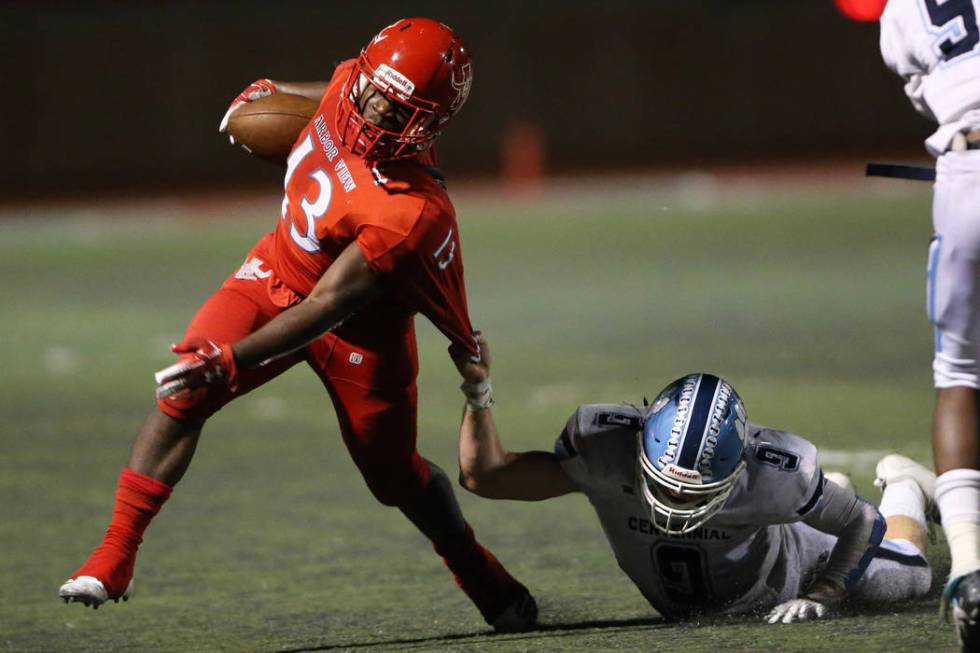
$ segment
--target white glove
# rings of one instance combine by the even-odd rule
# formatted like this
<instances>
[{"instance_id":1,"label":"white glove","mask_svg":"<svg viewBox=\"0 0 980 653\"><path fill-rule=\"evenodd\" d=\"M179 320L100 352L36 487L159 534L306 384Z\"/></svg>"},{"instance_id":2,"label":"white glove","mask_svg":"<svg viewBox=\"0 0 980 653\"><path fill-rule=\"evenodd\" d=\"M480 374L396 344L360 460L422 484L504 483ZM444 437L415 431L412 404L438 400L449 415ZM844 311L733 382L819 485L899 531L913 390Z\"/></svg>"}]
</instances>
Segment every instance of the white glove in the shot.
<instances>
[{"instance_id":1,"label":"white glove","mask_svg":"<svg viewBox=\"0 0 980 653\"><path fill-rule=\"evenodd\" d=\"M823 618L828 615L829 611L828 607L822 603L806 598L797 598L785 602L774 607L765 619L769 624L780 623L790 623Z\"/></svg>"}]
</instances>

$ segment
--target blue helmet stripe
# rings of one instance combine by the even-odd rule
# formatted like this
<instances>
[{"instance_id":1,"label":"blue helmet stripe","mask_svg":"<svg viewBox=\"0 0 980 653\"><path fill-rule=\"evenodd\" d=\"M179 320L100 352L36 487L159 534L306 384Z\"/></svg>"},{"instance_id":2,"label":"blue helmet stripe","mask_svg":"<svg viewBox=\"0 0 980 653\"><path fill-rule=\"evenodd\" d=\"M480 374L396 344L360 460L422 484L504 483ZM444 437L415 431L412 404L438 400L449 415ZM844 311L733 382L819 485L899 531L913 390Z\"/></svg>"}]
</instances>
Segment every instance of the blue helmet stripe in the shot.
<instances>
[{"instance_id":1,"label":"blue helmet stripe","mask_svg":"<svg viewBox=\"0 0 980 653\"><path fill-rule=\"evenodd\" d=\"M676 464L687 469L697 469L698 456L713 405L716 392L720 381L717 377L705 374L701 378L688 422L680 453Z\"/></svg>"}]
</instances>

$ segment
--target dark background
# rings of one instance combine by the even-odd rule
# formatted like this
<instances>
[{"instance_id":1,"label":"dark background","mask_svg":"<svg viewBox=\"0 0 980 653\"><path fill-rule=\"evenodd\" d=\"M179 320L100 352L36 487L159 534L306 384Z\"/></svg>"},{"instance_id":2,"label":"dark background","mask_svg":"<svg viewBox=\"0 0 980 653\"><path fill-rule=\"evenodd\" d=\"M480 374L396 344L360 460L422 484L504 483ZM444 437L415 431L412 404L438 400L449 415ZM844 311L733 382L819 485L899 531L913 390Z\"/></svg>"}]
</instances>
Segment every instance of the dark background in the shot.
<instances>
[{"instance_id":1,"label":"dark background","mask_svg":"<svg viewBox=\"0 0 980 653\"><path fill-rule=\"evenodd\" d=\"M904 99L901 80L885 69L878 51L878 24L849 22L826 0L606 0L602 2L406 2L253 1L235 2L29 2L0 4L0 57L5 96L0 113L8 144L0 169L0 197L34 199L110 191L124 192L243 187L279 176L278 169L256 163L228 146L215 129L230 100L257 76L288 80L328 79L334 61L351 56L380 28L409 13L443 19L463 36L474 55L475 83L468 103L440 143L441 158L451 177L486 177L499 172L502 135L515 124L536 125L545 138L549 171L563 173L657 169L781 161L808 162L893 156L922 157L921 141L931 130Z\"/></svg>"}]
</instances>

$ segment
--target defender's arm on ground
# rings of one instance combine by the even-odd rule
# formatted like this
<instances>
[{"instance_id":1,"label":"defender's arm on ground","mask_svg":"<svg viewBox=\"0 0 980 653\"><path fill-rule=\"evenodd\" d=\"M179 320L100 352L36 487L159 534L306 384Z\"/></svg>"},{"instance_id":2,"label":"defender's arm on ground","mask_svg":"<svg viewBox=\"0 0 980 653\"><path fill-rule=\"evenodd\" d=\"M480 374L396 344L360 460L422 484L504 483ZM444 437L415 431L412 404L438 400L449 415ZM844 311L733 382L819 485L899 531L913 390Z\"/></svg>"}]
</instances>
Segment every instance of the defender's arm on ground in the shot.
<instances>
[{"instance_id":1,"label":"defender's arm on ground","mask_svg":"<svg viewBox=\"0 0 980 653\"><path fill-rule=\"evenodd\" d=\"M885 531L884 519L874 506L831 481L824 480L823 496L804 518L805 523L821 531L838 536L837 541L825 568L806 592L806 596L819 600L832 601L836 598L842 599L860 579L882 539Z\"/></svg>"},{"instance_id":2,"label":"defender's arm on ground","mask_svg":"<svg viewBox=\"0 0 980 653\"><path fill-rule=\"evenodd\" d=\"M828 616L851 592L863 575L883 537L885 529L884 520L876 508L856 495L852 491L826 479L817 465L812 481L812 499L798 511L805 523L820 531L837 536L837 540L825 567L809 586L802 588L800 596L775 606L765 619L770 623L790 623Z\"/></svg>"},{"instance_id":3,"label":"defender's arm on ground","mask_svg":"<svg viewBox=\"0 0 980 653\"><path fill-rule=\"evenodd\" d=\"M564 472L557 457L553 453L542 451L510 452L503 446L496 428L491 407L476 409L467 406L464 410L460 432L459 452L460 484L469 491L486 498L537 501L574 492L577 488ZM490 355L488 344L481 333L477 332L475 337L480 353L478 359L458 346L450 347L450 353L464 381L463 389L484 385L489 393Z\"/></svg>"}]
</instances>

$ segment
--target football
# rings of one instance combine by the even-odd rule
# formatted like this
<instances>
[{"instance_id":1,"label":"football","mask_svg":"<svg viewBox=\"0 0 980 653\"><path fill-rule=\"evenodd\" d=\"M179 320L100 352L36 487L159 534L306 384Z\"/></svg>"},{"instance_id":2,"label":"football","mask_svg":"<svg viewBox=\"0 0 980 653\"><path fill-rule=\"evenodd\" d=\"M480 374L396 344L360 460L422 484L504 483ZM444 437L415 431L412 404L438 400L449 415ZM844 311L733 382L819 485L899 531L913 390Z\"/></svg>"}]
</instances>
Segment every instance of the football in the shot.
<instances>
[{"instance_id":1,"label":"football","mask_svg":"<svg viewBox=\"0 0 980 653\"><path fill-rule=\"evenodd\" d=\"M244 104L231 114L228 124L228 131L236 143L255 156L281 163L285 161L299 133L310 122L318 107L318 102L303 96L284 93L273 94Z\"/></svg>"}]
</instances>

